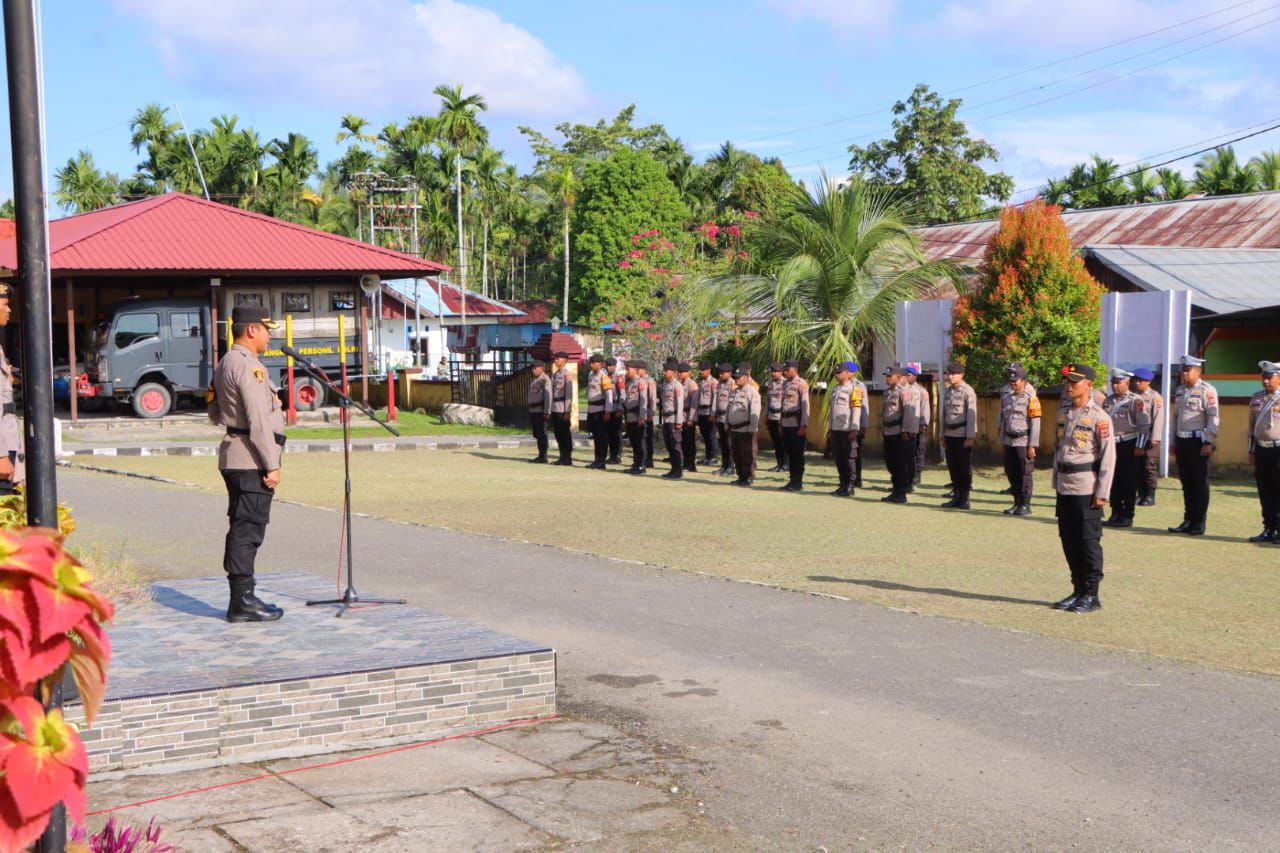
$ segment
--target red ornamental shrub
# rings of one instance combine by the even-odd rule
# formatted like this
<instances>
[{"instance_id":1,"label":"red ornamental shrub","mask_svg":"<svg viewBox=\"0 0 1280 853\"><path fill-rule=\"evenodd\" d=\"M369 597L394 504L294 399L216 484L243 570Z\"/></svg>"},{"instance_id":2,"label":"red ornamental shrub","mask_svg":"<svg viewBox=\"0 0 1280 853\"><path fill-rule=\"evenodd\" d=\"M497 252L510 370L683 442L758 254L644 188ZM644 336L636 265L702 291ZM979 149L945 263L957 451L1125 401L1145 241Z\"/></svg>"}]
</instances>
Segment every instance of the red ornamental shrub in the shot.
<instances>
[{"instance_id":1,"label":"red ornamental shrub","mask_svg":"<svg viewBox=\"0 0 1280 853\"><path fill-rule=\"evenodd\" d=\"M110 644L102 625L112 617L112 605L88 587L89 573L62 548L63 537L51 530L27 528L0 532L0 851L22 851L42 834L55 804L63 802L74 821L84 820L87 754L75 728L67 723L59 710L46 711L37 697L47 697L52 684L61 677L64 665L70 665L79 690L86 718L91 723L100 707L105 690Z\"/></svg>"}]
</instances>

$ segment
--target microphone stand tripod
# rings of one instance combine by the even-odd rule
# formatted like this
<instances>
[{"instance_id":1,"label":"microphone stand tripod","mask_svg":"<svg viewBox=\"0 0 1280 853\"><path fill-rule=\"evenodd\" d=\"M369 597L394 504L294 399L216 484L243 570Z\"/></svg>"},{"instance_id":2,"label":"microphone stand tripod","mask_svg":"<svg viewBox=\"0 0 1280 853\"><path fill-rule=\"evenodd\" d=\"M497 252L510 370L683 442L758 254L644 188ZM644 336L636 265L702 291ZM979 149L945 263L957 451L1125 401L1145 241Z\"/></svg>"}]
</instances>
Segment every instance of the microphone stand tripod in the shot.
<instances>
[{"instance_id":1,"label":"microphone stand tripod","mask_svg":"<svg viewBox=\"0 0 1280 853\"><path fill-rule=\"evenodd\" d=\"M343 428L344 493L344 532L346 544L347 585L340 599L308 600L306 606L339 605L334 617L341 617L348 610L358 605L406 604L405 599L361 598L354 586L354 575L352 531L350 458L351 452L350 421L350 411L352 407L358 409L393 435L399 437L400 433L393 427L380 419L366 406L350 397L310 360L293 353L289 353L298 365L307 373L327 387L338 398Z\"/></svg>"}]
</instances>

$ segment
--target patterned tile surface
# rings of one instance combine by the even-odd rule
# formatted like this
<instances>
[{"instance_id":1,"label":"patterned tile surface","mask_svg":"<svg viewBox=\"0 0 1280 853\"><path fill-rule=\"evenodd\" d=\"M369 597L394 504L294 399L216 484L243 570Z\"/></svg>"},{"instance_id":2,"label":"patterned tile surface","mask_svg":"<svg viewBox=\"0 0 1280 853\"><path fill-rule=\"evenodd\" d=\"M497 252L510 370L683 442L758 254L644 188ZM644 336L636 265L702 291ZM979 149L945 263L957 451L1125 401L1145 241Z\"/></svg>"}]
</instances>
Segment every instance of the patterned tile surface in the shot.
<instances>
[{"instance_id":1,"label":"patterned tile surface","mask_svg":"<svg viewBox=\"0 0 1280 853\"><path fill-rule=\"evenodd\" d=\"M285 608L286 616L275 623L229 624L224 620L228 588L224 577L169 581L154 583L155 602L123 611L110 629L113 651L107 694L108 700L254 684L544 652L551 649L434 612L399 604L350 610L341 618L334 618L336 607L305 607L305 600L337 597L333 583L304 571L259 574L256 594Z\"/></svg>"}]
</instances>

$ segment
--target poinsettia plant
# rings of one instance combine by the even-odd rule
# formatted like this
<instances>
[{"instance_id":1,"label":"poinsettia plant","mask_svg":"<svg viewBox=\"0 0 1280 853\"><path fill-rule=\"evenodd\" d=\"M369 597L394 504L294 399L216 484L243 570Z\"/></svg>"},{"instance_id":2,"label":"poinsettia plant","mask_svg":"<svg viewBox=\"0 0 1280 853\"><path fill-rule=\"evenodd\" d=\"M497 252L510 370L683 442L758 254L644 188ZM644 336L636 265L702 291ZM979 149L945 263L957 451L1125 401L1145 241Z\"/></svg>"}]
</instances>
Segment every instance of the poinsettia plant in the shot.
<instances>
[{"instance_id":1,"label":"poinsettia plant","mask_svg":"<svg viewBox=\"0 0 1280 853\"><path fill-rule=\"evenodd\" d=\"M112 604L91 589L89 572L63 548L64 535L50 529L24 528L0 530L0 851L21 851L39 837L48 823L54 806L61 802L75 821L84 820L88 756L75 726L65 720L60 709L46 709L53 689L69 665L78 687L86 722L93 723L105 693L110 644L103 625L113 617Z\"/></svg>"}]
</instances>

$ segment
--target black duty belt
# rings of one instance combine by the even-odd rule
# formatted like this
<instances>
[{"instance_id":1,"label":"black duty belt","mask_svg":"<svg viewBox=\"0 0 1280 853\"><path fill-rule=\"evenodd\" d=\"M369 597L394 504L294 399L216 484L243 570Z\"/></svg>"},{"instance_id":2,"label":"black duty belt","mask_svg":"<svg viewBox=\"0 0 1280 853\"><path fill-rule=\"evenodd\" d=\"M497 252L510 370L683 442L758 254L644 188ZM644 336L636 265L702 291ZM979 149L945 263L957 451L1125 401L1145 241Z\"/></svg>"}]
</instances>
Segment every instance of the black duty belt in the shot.
<instances>
[{"instance_id":1,"label":"black duty belt","mask_svg":"<svg viewBox=\"0 0 1280 853\"><path fill-rule=\"evenodd\" d=\"M782 410L782 417L799 417L802 411L798 408L791 410Z\"/></svg>"},{"instance_id":2,"label":"black duty belt","mask_svg":"<svg viewBox=\"0 0 1280 853\"><path fill-rule=\"evenodd\" d=\"M12 402L3 404L2 408L3 414L6 415L16 414L16 404Z\"/></svg>"},{"instance_id":3,"label":"black duty belt","mask_svg":"<svg viewBox=\"0 0 1280 853\"><path fill-rule=\"evenodd\" d=\"M945 427L950 429L963 427L967 426L967 421L961 421L959 422L946 422Z\"/></svg>"},{"instance_id":4,"label":"black duty belt","mask_svg":"<svg viewBox=\"0 0 1280 853\"><path fill-rule=\"evenodd\" d=\"M900 424L902 421L902 417L900 416L895 419L884 419L883 424L885 426L894 426Z\"/></svg>"},{"instance_id":5,"label":"black duty belt","mask_svg":"<svg viewBox=\"0 0 1280 853\"><path fill-rule=\"evenodd\" d=\"M1029 435L1029 429L1024 431L1007 431L1004 433L1006 437L1011 438L1020 438L1025 437Z\"/></svg>"},{"instance_id":6,"label":"black duty belt","mask_svg":"<svg viewBox=\"0 0 1280 853\"><path fill-rule=\"evenodd\" d=\"M1082 473L1096 470L1098 463L1093 462L1081 463L1066 463L1058 462L1057 469L1059 473L1067 474Z\"/></svg>"},{"instance_id":7,"label":"black duty belt","mask_svg":"<svg viewBox=\"0 0 1280 853\"><path fill-rule=\"evenodd\" d=\"M533 403L529 404L529 409L532 411L539 411L544 409L545 405L541 402L537 403Z\"/></svg>"},{"instance_id":8,"label":"black duty belt","mask_svg":"<svg viewBox=\"0 0 1280 853\"><path fill-rule=\"evenodd\" d=\"M769 412L774 413L781 412L782 410L781 406L775 406L771 405L767 408Z\"/></svg>"},{"instance_id":9,"label":"black duty belt","mask_svg":"<svg viewBox=\"0 0 1280 853\"><path fill-rule=\"evenodd\" d=\"M229 426L225 428L228 435L250 436L252 432L248 429ZM282 434L273 433L273 437L277 445L284 447L287 440L286 436Z\"/></svg>"}]
</instances>

